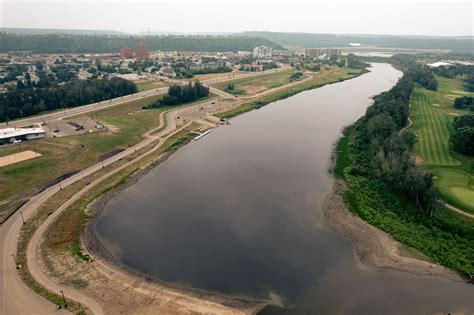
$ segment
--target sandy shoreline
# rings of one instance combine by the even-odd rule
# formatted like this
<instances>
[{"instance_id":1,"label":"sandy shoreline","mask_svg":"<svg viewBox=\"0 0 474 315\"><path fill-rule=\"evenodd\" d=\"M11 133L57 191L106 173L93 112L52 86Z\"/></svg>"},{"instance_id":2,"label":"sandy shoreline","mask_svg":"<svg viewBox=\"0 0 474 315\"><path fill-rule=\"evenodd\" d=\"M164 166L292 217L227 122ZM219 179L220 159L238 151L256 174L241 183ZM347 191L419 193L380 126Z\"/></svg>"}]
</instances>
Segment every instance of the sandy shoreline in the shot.
<instances>
[{"instance_id":1,"label":"sandy shoreline","mask_svg":"<svg viewBox=\"0 0 474 315\"><path fill-rule=\"evenodd\" d=\"M350 240L354 247L355 252L360 264L364 267L370 267L382 269L389 269L407 272L416 275L429 277L433 276L460 282L465 282L465 279L455 272L437 264L407 256L401 254L400 249L402 244L394 239L388 234L371 225L355 215L348 210L343 200L342 193L348 189L345 183L342 179L335 179L332 191L325 195L322 204L325 221L331 229Z\"/></svg>"},{"instance_id":2,"label":"sandy shoreline","mask_svg":"<svg viewBox=\"0 0 474 315\"><path fill-rule=\"evenodd\" d=\"M96 260L89 266L94 266L95 271L100 272L109 283L106 287L120 287L122 292L130 290L132 286L141 299L149 305L141 309L140 314L159 310L165 313L181 313L232 314L255 314L267 305L270 301L259 299L254 299L246 297L226 295L169 283L142 273L124 264L111 254L103 245L97 237L94 228L96 221L100 216L105 206L109 200L138 181L152 169L168 159L174 151L161 154L156 160L141 170L124 184L117 187L99 198L88 206L92 214L92 218L85 227L83 238L85 249ZM123 305L112 310L127 313L128 308ZM114 300L118 298L117 292L110 292ZM89 290L92 283L89 278Z\"/></svg>"}]
</instances>

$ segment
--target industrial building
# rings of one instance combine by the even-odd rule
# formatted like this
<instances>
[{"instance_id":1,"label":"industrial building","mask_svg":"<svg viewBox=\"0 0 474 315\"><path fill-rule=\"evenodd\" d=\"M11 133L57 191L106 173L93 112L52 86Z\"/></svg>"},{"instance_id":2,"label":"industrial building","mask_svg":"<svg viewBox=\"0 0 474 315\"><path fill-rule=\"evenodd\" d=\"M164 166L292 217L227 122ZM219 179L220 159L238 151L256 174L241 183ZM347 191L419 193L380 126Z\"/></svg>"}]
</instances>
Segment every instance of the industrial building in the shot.
<instances>
[{"instance_id":1,"label":"industrial building","mask_svg":"<svg viewBox=\"0 0 474 315\"><path fill-rule=\"evenodd\" d=\"M40 138L44 138L46 134L45 130L41 128L19 128L15 127L13 128L6 128L0 129L0 145L8 144Z\"/></svg>"}]
</instances>

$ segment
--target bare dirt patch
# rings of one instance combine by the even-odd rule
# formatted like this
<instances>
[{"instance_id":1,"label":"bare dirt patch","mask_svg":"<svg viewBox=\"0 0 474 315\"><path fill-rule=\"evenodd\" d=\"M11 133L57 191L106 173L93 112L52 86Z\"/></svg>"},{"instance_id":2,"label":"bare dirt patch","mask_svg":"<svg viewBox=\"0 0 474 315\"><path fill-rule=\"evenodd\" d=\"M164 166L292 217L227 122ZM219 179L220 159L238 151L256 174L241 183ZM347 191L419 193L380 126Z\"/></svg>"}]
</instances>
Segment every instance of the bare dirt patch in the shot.
<instances>
[{"instance_id":1,"label":"bare dirt patch","mask_svg":"<svg viewBox=\"0 0 474 315\"><path fill-rule=\"evenodd\" d=\"M413 156L415 157L415 161L416 165L421 165L424 161L424 159L419 156Z\"/></svg>"},{"instance_id":2,"label":"bare dirt patch","mask_svg":"<svg viewBox=\"0 0 474 315\"><path fill-rule=\"evenodd\" d=\"M346 237L354 244L356 254L360 262L365 266L383 269L388 269L399 270L422 276L435 276L456 281L464 281L458 274L441 266L431 262L414 258L415 255L408 255L405 247L386 233L374 227L351 213L347 208L341 194L348 189L344 182L337 178L334 183L333 191L325 196L322 204L324 212L325 220L333 230Z\"/></svg>"},{"instance_id":3,"label":"bare dirt patch","mask_svg":"<svg viewBox=\"0 0 474 315\"><path fill-rule=\"evenodd\" d=\"M6 156L0 157L0 167L1 167L13 164L27 160L41 156L41 154L31 150L26 150L28 151L24 151Z\"/></svg>"},{"instance_id":4,"label":"bare dirt patch","mask_svg":"<svg viewBox=\"0 0 474 315\"><path fill-rule=\"evenodd\" d=\"M106 128L107 128L108 131L112 133L116 133L120 131L120 128L114 125L108 123L102 122L102 125Z\"/></svg>"}]
</instances>

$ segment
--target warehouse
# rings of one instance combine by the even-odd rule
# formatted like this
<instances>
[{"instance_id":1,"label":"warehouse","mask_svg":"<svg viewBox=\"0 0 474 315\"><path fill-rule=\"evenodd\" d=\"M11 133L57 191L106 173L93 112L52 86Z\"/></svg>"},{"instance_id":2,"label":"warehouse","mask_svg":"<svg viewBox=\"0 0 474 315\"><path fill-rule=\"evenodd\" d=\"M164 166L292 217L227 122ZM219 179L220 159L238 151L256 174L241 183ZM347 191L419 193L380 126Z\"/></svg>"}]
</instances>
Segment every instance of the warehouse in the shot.
<instances>
[{"instance_id":1,"label":"warehouse","mask_svg":"<svg viewBox=\"0 0 474 315\"><path fill-rule=\"evenodd\" d=\"M15 143L45 137L45 130L41 128L19 128L13 127L15 128L6 128L0 129L0 145Z\"/></svg>"}]
</instances>

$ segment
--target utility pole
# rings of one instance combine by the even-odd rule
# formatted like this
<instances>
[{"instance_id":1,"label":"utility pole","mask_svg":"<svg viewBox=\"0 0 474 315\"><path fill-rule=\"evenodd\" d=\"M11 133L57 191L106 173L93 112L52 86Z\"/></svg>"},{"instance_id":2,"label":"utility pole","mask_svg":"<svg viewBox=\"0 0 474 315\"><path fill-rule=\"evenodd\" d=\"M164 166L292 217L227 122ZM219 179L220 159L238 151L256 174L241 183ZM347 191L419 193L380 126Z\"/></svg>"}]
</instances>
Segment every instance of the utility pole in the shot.
<instances>
[{"instance_id":1,"label":"utility pole","mask_svg":"<svg viewBox=\"0 0 474 315\"><path fill-rule=\"evenodd\" d=\"M23 224L25 224L26 223L24 219L24 217L21 210L18 210L21 216Z\"/></svg>"},{"instance_id":2,"label":"utility pole","mask_svg":"<svg viewBox=\"0 0 474 315\"><path fill-rule=\"evenodd\" d=\"M67 304L64 294L63 290L60 290L60 294L61 293L64 304L64 308L67 308Z\"/></svg>"},{"instance_id":3,"label":"utility pole","mask_svg":"<svg viewBox=\"0 0 474 315\"><path fill-rule=\"evenodd\" d=\"M12 256L16 266L17 271L19 269L20 269L16 258L15 254L11 254L11 256Z\"/></svg>"}]
</instances>

